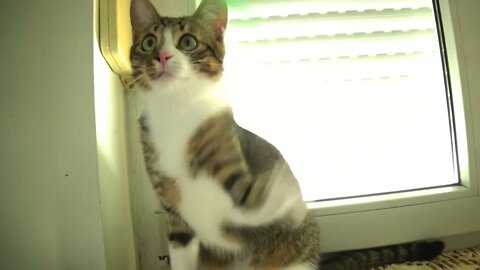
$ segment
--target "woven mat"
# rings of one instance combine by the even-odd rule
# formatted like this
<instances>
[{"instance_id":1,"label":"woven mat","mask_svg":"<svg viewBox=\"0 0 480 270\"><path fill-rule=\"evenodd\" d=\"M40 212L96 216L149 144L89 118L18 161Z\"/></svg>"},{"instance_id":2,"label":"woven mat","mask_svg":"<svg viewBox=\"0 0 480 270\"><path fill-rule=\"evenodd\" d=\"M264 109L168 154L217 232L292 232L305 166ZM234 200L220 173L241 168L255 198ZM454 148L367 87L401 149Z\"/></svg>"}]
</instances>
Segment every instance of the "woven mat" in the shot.
<instances>
[{"instance_id":1,"label":"woven mat","mask_svg":"<svg viewBox=\"0 0 480 270\"><path fill-rule=\"evenodd\" d=\"M450 269L473 270L480 270L480 247L475 248L471 248L453 251L452 252L444 253L431 262L418 262L406 264L396 265L392 265L387 267L377 268L377 270L431 270Z\"/></svg>"}]
</instances>

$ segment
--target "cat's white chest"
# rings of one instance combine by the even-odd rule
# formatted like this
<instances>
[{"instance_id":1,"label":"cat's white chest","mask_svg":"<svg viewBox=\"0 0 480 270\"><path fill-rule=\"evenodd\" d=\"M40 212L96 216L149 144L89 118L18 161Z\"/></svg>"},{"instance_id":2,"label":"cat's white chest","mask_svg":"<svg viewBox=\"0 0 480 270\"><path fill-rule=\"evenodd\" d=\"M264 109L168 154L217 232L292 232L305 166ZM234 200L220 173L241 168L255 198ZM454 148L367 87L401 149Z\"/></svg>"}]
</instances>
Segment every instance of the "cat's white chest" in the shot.
<instances>
[{"instance_id":1,"label":"cat's white chest","mask_svg":"<svg viewBox=\"0 0 480 270\"><path fill-rule=\"evenodd\" d=\"M174 178L181 194L180 202L178 208L182 216L196 232L202 243L214 245L232 250L238 250L238 246L225 239L222 232L223 219L233 210L233 204L231 198L215 180L206 175L198 175L192 179L187 158L187 148L190 140L196 131L208 118L228 108L227 103L221 99L213 96L184 97L180 95L180 99L170 92L165 93L159 88L141 94L143 100L142 111L146 117L152 141L159 158L159 168L164 175Z\"/></svg>"},{"instance_id":2,"label":"cat's white chest","mask_svg":"<svg viewBox=\"0 0 480 270\"><path fill-rule=\"evenodd\" d=\"M202 120L199 114L195 114L193 108L190 113L188 109L177 110L171 107L160 107L152 106L147 111L146 115L152 138L158 157L160 168L163 173L171 177L181 179L189 176L189 171L187 157L187 149L189 141L199 124Z\"/></svg>"},{"instance_id":3,"label":"cat's white chest","mask_svg":"<svg viewBox=\"0 0 480 270\"><path fill-rule=\"evenodd\" d=\"M188 89L176 88L174 89L161 89L154 88L149 91L141 93L142 105L142 110L147 118L147 124L150 130L151 138L159 157L159 162L162 172L172 177L181 178L189 177L189 170L187 158L187 148L191 138L199 127L207 120L215 114L220 112L228 107L227 103L217 96L202 92L196 93Z\"/></svg>"}]
</instances>

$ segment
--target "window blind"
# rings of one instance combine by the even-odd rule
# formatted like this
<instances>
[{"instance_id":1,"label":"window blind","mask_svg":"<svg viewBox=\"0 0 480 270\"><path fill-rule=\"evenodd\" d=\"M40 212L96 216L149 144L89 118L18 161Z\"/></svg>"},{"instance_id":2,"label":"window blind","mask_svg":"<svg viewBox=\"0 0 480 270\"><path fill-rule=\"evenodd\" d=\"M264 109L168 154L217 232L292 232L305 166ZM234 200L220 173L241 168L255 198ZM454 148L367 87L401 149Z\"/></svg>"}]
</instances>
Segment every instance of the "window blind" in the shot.
<instances>
[{"instance_id":1,"label":"window blind","mask_svg":"<svg viewBox=\"0 0 480 270\"><path fill-rule=\"evenodd\" d=\"M229 3L229 23L225 38L226 51L224 83L231 99L237 121L277 146L287 159L299 179L305 200L314 200L380 193L452 184L457 181L452 160L450 124L444 81L444 73L432 1L425 0L233 0Z\"/></svg>"},{"instance_id":2,"label":"window blind","mask_svg":"<svg viewBox=\"0 0 480 270\"><path fill-rule=\"evenodd\" d=\"M317 74L322 74L321 79L326 81L394 77L418 75L430 72L430 67L438 64L439 49L435 22L431 1L425 0L397 1L381 1L375 0L365 1L325 0L321 1L255 0L229 1L230 15L229 28L227 34L227 42L229 46L228 60L238 64L246 61L249 65L268 64L286 64L300 62L307 64L322 62L315 67Z\"/></svg>"}]
</instances>

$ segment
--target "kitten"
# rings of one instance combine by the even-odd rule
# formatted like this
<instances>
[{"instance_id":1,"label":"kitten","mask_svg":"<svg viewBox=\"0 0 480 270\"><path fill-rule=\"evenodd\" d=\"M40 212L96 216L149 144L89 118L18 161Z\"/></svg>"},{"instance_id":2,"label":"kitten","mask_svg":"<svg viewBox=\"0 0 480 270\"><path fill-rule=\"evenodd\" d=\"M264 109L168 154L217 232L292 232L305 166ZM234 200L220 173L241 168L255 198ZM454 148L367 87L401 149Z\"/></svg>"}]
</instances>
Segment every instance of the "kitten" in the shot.
<instances>
[{"instance_id":1,"label":"kitten","mask_svg":"<svg viewBox=\"0 0 480 270\"><path fill-rule=\"evenodd\" d=\"M437 255L443 248L443 243L437 242L404 245L349 253L335 257L328 261L320 262L319 226L309 214L296 179L280 152L268 142L235 123L231 107L223 96L221 80L225 50L223 36L227 23L227 6L224 0L204 0L192 16L176 18L161 17L148 0L131 0L131 18L133 41L130 55L131 59L133 83L139 88L139 95L144 107L140 121L141 138L147 172L160 201L168 216L169 238L169 248L173 269L306 269L367 269L374 266L414 259L429 259Z\"/></svg>"}]
</instances>

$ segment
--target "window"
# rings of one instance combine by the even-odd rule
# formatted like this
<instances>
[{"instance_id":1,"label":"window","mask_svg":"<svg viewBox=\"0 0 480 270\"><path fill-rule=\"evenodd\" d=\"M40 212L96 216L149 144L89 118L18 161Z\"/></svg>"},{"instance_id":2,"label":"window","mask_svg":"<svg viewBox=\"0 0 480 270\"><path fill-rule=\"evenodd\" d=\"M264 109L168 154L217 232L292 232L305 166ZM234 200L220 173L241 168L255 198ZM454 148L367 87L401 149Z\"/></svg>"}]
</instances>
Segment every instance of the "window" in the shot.
<instances>
[{"instance_id":1,"label":"window","mask_svg":"<svg viewBox=\"0 0 480 270\"><path fill-rule=\"evenodd\" d=\"M226 36L227 54L225 68L225 82L231 95L238 121L274 143L286 157L300 181L305 200L310 201L457 184L460 180L456 170L456 154L453 116L450 112L449 86L444 77L441 48L443 32L437 27L433 1L429 0L352 1L348 0L304 0L300 1L271 0L267 1L229 1L229 24Z\"/></svg>"}]
</instances>

